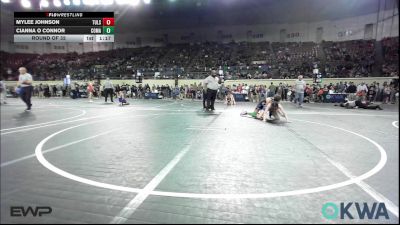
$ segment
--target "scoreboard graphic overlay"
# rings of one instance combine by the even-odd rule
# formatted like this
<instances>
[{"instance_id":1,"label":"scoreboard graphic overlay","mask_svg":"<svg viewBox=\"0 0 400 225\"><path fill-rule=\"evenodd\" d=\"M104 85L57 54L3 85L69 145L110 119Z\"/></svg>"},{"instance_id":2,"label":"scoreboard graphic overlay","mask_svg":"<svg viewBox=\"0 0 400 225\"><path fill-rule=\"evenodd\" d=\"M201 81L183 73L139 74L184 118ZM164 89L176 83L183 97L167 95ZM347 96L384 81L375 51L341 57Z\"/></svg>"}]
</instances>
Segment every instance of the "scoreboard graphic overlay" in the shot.
<instances>
[{"instance_id":1,"label":"scoreboard graphic overlay","mask_svg":"<svg viewBox=\"0 0 400 225\"><path fill-rule=\"evenodd\" d=\"M14 42L114 42L114 12L14 12Z\"/></svg>"}]
</instances>

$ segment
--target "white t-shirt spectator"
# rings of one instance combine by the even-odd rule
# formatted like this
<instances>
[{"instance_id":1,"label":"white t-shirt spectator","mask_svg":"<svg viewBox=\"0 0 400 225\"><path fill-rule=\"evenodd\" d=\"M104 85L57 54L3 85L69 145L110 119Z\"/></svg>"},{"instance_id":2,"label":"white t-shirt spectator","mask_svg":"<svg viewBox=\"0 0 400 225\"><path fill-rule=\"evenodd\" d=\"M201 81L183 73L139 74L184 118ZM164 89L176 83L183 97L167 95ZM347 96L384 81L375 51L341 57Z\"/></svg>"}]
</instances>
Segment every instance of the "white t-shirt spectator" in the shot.
<instances>
[{"instance_id":1,"label":"white t-shirt spectator","mask_svg":"<svg viewBox=\"0 0 400 225\"><path fill-rule=\"evenodd\" d=\"M357 92L363 91L368 92L368 89L366 85L364 85L366 84L362 85L361 84L357 86Z\"/></svg>"},{"instance_id":2,"label":"white t-shirt spectator","mask_svg":"<svg viewBox=\"0 0 400 225\"><path fill-rule=\"evenodd\" d=\"M219 81L218 77L214 77L210 75L211 76L209 76L204 80L203 81L203 86L206 86L207 84L207 88L213 90L218 90L218 79Z\"/></svg>"},{"instance_id":3,"label":"white t-shirt spectator","mask_svg":"<svg viewBox=\"0 0 400 225\"><path fill-rule=\"evenodd\" d=\"M306 82L303 80L299 80L299 79L295 81L295 87L296 93L303 93L306 86Z\"/></svg>"},{"instance_id":4,"label":"white t-shirt spectator","mask_svg":"<svg viewBox=\"0 0 400 225\"><path fill-rule=\"evenodd\" d=\"M20 74L19 77L19 82L22 88L23 87L27 87L32 85L30 84L25 84L22 82L29 81L33 81L32 76L28 73L24 73L26 74Z\"/></svg>"}]
</instances>

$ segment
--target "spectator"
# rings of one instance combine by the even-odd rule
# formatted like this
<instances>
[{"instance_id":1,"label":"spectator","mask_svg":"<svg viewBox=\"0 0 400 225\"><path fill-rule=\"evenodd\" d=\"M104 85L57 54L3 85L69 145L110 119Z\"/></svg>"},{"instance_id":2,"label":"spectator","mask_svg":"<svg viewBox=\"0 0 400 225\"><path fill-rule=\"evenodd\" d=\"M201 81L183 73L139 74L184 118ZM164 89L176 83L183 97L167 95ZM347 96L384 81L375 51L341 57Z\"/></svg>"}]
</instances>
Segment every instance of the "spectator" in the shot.
<instances>
[{"instance_id":1,"label":"spectator","mask_svg":"<svg viewBox=\"0 0 400 225\"><path fill-rule=\"evenodd\" d=\"M340 93L344 93L344 92L346 88L345 83L344 85L342 81L341 80L338 86L337 92Z\"/></svg>"},{"instance_id":2,"label":"spectator","mask_svg":"<svg viewBox=\"0 0 400 225\"><path fill-rule=\"evenodd\" d=\"M350 84L346 90L346 92L348 95L349 101L354 101L356 99L356 95L355 95L357 91L357 86L355 86L353 82L350 82Z\"/></svg>"},{"instance_id":3,"label":"spectator","mask_svg":"<svg viewBox=\"0 0 400 225\"><path fill-rule=\"evenodd\" d=\"M93 102L93 96L94 88L92 82L89 82L87 87L87 91L89 100L89 102Z\"/></svg>"},{"instance_id":4,"label":"spectator","mask_svg":"<svg viewBox=\"0 0 400 225\"><path fill-rule=\"evenodd\" d=\"M295 81L296 100L297 102L298 100L299 107L302 107L303 102L304 98L304 92L306 84L304 80L302 75L300 75L299 77L298 75L298 80Z\"/></svg>"},{"instance_id":5,"label":"spectator","mask_svg":"<svg viewBox=\"0 0 400 225\"><path fill-rule=\"evenodd\" d=\"M375 88L375 86L371 86L368 91L368 98L367 98L369 102L373 102L375 98L376 93Z\"/></svg>"},{"instance_id":6,"label":"spectator","mask_svg":"<svg viewBox=\"0 0 400 225\"><path fill-rule=\"evenodd\" d=\"M1 76L0 85L0 104L7 104L6 100L7 96L7 88L5 82L4 82L2 77Z\"/></svg>"},{"instance_id":7,"label":"spectator","mask_svg":"<svg viewBox=\"0 0 400 225\"><path fill-rule=\"evenodd\" d=\"M328 94L335 94L335 91L334 86L331 86L329 90Z\"/></svg>"},{"instance_id":8,"label":"spectator","mask_svg":"<svg viewBox=\"0 0 400 225\"><path fill-rule=\"evenodd\" d=\"M276 93L276 89L277 89L275 85L274 85L272 81L271 84L268 89L269 89L269 91L267 97L273 97Z\"/></svg>"}]
</instances>

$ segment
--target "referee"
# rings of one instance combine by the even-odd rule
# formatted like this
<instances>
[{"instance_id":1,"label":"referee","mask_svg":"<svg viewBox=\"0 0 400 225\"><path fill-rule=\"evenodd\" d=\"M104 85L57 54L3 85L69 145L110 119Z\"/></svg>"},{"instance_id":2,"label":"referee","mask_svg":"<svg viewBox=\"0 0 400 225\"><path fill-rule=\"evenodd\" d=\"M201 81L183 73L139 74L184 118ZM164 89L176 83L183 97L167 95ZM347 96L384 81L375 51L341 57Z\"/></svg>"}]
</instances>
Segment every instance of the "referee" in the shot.
<instances>
[{"instance_id":1,"label":"referee","mask_svg":"<svg viewBox=\"0 0 400 225\"><path fill-rule=\"evenodd\" d=\"M33 80L31 74L27 73L27 69L24 67L20 67L18 70L20 74L19 76L19 80L18 81L17 86L20 87L20 92L19 94L21 98L25 103L27 106L27 107L26 111L30 111L32 106L31 102L31 98L33 90L32 83Z\"/></svg>"},{"instance_id":2,"label":"referee","mask_svg":"<svg viewBox=\"0 0 400 225\"><path fill-rule=\"evenodd\" d=\"M112 83L108 77L107 77L105 82L104 84L104 88L105 102L107 103L108 94L109 96L110 94L111 102L113 102L113 98L114 92L113 94L114 88L114 87Z\"/></svg>"},{"instance_id":3,"label":"referee","mask_svg":"<svg viewBox=\"0 0 400 225\"><path fill-rule=\"evenodd\" d=\"M209 110L213 111L215 110L214 105L216 98L217 92L219 85L218 86L219 80L218 76L217 78L217 73L215 69L213 69L210 76L203 80L203 87L205 91L206 89L206 96L205 94L206 100L206 110L211 111Z\"/></svg>"}]
</instances>

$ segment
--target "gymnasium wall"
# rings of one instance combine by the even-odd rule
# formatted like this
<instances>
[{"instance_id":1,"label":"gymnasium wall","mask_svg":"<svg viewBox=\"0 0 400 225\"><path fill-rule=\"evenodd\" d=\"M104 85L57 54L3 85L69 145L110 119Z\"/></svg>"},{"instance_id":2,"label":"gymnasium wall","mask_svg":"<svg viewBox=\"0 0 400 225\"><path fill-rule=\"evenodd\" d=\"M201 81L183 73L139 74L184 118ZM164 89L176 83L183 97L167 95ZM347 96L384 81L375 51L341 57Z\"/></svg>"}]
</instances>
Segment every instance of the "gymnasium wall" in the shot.
<instances>
[{"instance_id":1,"label":"gymnasium wall","mask_svg":"<svg viewBox=\"0 0 400 225\"><path fill-rule=\"evenodd\" d=\"M267 41L272 42L317 42L317 28L323 28L321 40L330 41L342 41L360 39L373 39L380 40L385 37L399 36L399 31L398 14L397 9L393 10L388 10L356 17L334 20L330 20L314 22L304 22L292 24L267 24L251 25L229 26L219 26L208 28L197 28L181 30L162 30L151 32L132 34L121 34L115 37L119 47L135 47L135 44L127 45L126 43L132 40L141 39L141 46L159 46L163 43L154 43L154 40L163 36L163 34L168 34L168 40L172 43L201 42L208 41L223 42L227 43L233 40L237 42L263 42ZM373 24L372 36L365 36L366 24ZM285 35L281 36L281 30L285 30Z\"/></svg>"},{"instance_id":2,"label":"gymnasium wall","mask_svg":"<svg viewBox=\"0 0 400 225\"><path fill-rule=\"evenodd\" d=\"M342 41L358 39L373 39L380 40L385 37L393 37L399 35L399 20L398 11L396 7L391 10L379 10L378 12L355 17L321 21L315 22L303 22L288 24L269 24L247 25L223 26L202 27L190 29L178 29L160 30L148 32L119 33L116 28L115 43L13 43L13 26L6 27L7 31L1 34L1 50L9 52L30 53L60 53L75 52L79 53L108 50L119 48L133 48L147 46L163 46L167 41L159 41L164 39L164 34L168 35L168 43L192 43L208 41L225 42L229 42L233 40L237 42L245 41L250 42L263 42L267 41L272 42L318 42L318 40L333 41ZM1 16L2 24L12 24L13 15L9 12L4 12ZM366 32L366 24L372 24L372 28L371 32ZM322 28L321 36L317 37L317 28Z\"/></svg>"}]
</instances>

